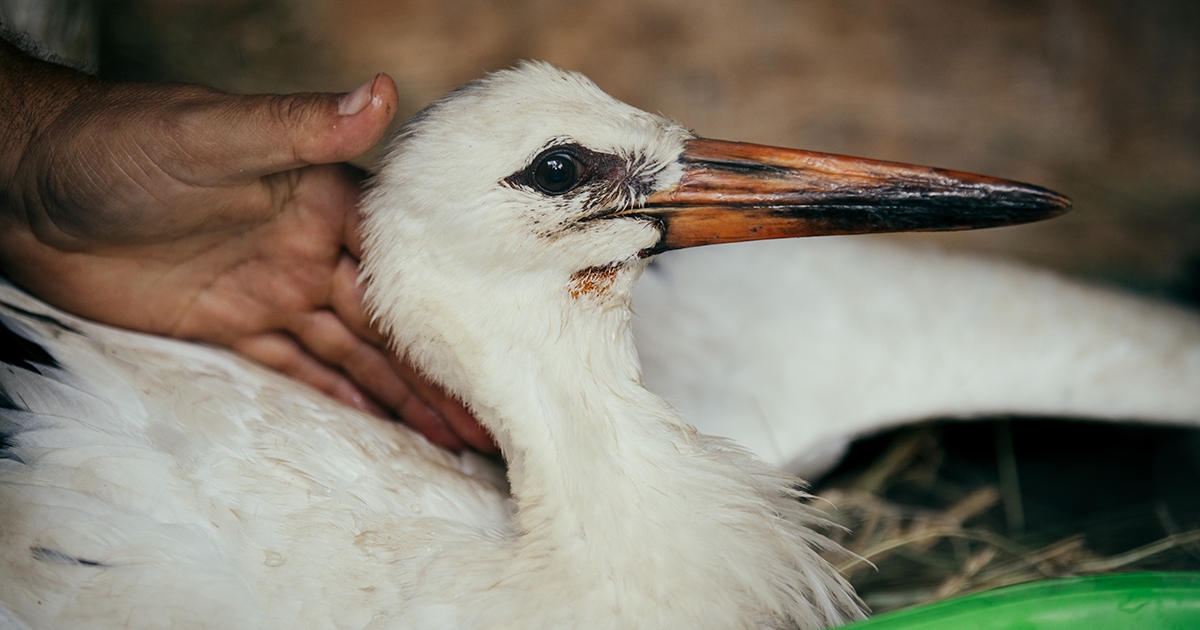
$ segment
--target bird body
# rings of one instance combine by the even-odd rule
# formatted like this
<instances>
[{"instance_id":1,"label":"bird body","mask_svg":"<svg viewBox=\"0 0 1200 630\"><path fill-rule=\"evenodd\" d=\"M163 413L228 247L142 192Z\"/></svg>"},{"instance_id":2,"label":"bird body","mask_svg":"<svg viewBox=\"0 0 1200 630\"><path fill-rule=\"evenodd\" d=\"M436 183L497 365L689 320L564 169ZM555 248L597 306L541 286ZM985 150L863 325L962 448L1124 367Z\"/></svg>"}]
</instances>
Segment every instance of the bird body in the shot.
<instances>
[{"instance_id":1,"label":"bird body","mask_svg":"<svg viewBox=\"0 0 1200 630\"><path fill-rule=\"evenodd\" d=\"M702 432L732 438L770 463L807 478L817 477L837 463L851 440L910 421L1016 415L1195 425L1200 423L1200 314L1180 307L1085 284L1017 263L966 256L869 237L833 237L727 245L668 253L658 258L635 289L633 325L648 387L665 398Z\"/></svg>"},{"instance_id":2,"label":"bird body","mask_svg":"<svg viewBox=\"0 0 1200 630\"><path fill-rule=\"evenodd\" d=\"M713 464L669 470L688 490L672 497L645 480L664 476L654 462L587 436L554 478L591 470L587 485L544 491L574 494L569 508L525 496L517 500L533 508L514 523L509 499L472 458L447 454L399 425L357 413L303 386L224 351L107 328L73 318L4 287L5 325L26 339L36 339L58 364L8 370L3 383L15 403L5 413L6 456L0 460L0 518L1 613L6 628L111 627L118 618L131 627L325 628L340 627L599 627L710 624L704 616L725 612L739 575L722 575L718 584L703 584L695 559L711 555L714 532L697 531L690 519L729 513L748 527L777 528L783 516L813 521L803 504L782 499L795 494L789 480L725 442L698 436L664 408L664 443L689 445ZM770 547L747 535L745 548L721 546L724 553L788 565L812 565L815 557L794 555L821 540L799 528ZM709 500L747 493L721 475L737 464L740 484L758 491L741 504L715 506ZM837 619L852 599L835 581L823 616ZM750 561L732 563L754 576L763 568ZM524 474L534 476L545 462L533 461Z\"/></svg>"},{"instance_id":3,"label":"bird body","mask_svg":"<svg viewBox=\"0 0 1200 630\"><path fill-rule=\"evenodd\" d=\"M108 628L121 621L128 627L369 627L373 616L393 614L406 572L392 570L399 558L427 556L432 540L422 532L461 532L462 536L499 537L510 527L505 496L494 484L471 476L464 461L432 446L399 425L356 413L286 378L220 350L108 328L56 312L9 287L3 287L4 325L25 340L34 340L53 360L26 362L26 369L5 366L4 450L0 465L0 568L0 599L14 628Z\"/></svg>"}]
</instances>

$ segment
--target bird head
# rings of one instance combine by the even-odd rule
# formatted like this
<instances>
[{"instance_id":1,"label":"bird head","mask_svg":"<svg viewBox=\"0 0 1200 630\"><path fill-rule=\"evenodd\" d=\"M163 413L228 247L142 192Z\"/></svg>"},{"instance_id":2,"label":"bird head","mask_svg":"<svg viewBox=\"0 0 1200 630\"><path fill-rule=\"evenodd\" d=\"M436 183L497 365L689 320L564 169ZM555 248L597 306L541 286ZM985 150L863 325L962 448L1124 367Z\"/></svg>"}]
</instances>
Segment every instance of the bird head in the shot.
<instances>
[{"instance_id":1,"label":"bird head","mask_svg":"<svg viewBox=\"0 0 1200 630\"><path fill-rule=\"evenodd\" d=\"M677 124L614 100L581 75L563 71L544 63L524 63L515 69L496 72L456 90L409 120L399 133L367 204L369 250L379 252L375 244L399 230L441 259L473 268L476 274L505 276L574 271L630 258L658 242L658 229L649 220L603 221L601 216L643 205L647 196L678 181L683 171L678 158L691 134ZM409 255L416 243L406 242Z\"/></svg>"},{"instance_id":2,"label":"bird head","mask_svg":"<svg viewBox=\"0 0 1200 630\"><path fill-rule=\"evenodd\" d=\"M383 325L419 366L461 396L469 379L461 364L485 336L510 338L552 334L583 310L606 311L628 304L631 287L648 257L667 250L706 244L784 237L892 231L968 229L1032 221L1064 212L1068 199L1037 187L965 173L789 149L698 138L678 124L612 99L582 75L530 61L479 79L438 100L406 123L394 140L387 159L363 205L368 297Z\"/></svg>"}]
</instances>

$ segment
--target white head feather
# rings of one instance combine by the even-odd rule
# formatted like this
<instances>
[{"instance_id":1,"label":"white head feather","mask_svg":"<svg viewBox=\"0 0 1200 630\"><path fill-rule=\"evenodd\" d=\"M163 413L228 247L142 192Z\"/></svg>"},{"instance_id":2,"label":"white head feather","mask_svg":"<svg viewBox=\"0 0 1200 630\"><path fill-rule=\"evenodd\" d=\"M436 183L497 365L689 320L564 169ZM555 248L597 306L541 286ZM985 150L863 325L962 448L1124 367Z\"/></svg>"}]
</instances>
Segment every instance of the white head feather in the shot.
<instances>
[{"instance_id":1,"label":"white head feather","mask_svg":"<svg viewBox=\"0 0 1200 630\"><path fill-rule=\"evenodd\" d=\"M676 160L690 134L679 125L616 101L582 76L542 63L525 63L514 70L498 72L456 90L411 119L398 136L364 206L369 298L382 325L428 374L482 412L494 405L476 392L498 366L482 363L477 346L534 333L531 317L542 320L542 332L560 330L559 321L596 308L595 300L567 300L573 276L583 270L619 264L627 269L604 296L605 306L628 305L631 286L642 266L638 253L658 241L657 229L647 220L579 221L600 211L619 209L638 203L649 193L678 180L683 170ZM550 148L574 144L618 159L627 170L615 177L599 177L567 195L548 196L527 184L508 181ZM482 368L478 373L466 374L470 366Z\"/></svg>"}]
</instances>

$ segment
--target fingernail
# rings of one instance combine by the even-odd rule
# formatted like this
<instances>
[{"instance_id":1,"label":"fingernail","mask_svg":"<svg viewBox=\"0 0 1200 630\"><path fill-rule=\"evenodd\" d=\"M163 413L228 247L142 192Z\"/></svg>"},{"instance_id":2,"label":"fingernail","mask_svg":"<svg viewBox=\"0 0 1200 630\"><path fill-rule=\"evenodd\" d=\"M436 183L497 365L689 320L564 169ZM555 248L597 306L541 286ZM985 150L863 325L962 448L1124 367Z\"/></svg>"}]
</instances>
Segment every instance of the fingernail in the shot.
<instances>
[{"instance_id":1,"label":"fingernail","mask_svg":"<svg viewBox=\"0 0 1200 630\"><path fill-rule=\"evenodd\" d=\"M338 113L342 116L351 116L356 114L363 110L370 101L375 77L372 79L350 92L342 96L338 102Z\"/></svg>"}]
</instances>

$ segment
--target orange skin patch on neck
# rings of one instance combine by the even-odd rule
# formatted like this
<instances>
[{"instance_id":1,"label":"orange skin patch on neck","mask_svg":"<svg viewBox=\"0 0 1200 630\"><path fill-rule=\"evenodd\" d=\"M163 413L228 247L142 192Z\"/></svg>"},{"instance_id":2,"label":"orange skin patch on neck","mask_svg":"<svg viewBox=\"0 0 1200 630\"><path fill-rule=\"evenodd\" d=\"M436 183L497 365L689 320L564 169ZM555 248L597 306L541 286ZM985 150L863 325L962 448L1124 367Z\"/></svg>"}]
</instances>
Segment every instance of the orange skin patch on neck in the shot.
<instances>
[{"instance_id":1,"label":"orange skin patch on neck","mask_svg":"<svg viewBox=\"0 0 1200 630\"><path fill-rule=\"evenodd\" d=\"M598 297L605 293L612 287L621 268L620 264L610 264L610 265L591 267L575 272L571 277L568 289L572 298L579 299L585 297Z\"/></svg>"}]
</instances>

